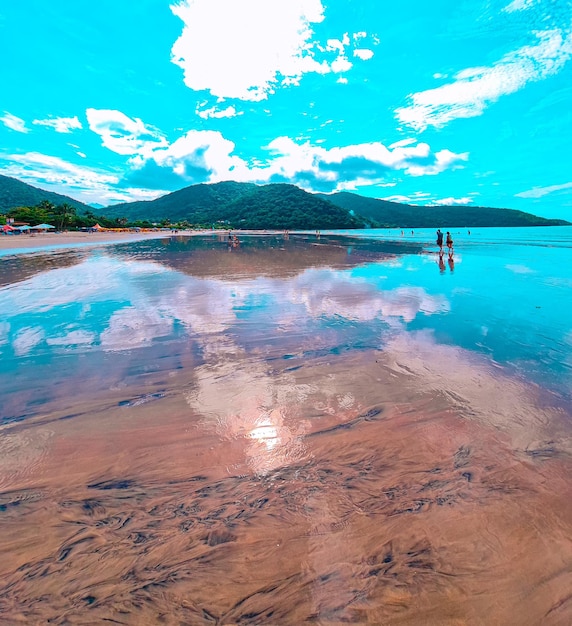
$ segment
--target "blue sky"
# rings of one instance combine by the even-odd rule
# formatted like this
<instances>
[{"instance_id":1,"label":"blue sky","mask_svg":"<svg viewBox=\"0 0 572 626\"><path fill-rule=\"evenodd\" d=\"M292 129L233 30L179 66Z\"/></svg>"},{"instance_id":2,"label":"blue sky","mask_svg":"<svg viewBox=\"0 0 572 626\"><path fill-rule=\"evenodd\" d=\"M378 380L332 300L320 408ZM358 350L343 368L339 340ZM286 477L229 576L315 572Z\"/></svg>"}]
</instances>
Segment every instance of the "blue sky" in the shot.
<instances>
[{"instance_id":1,"label":"blue sky","mask_svg":"<svg viewBox=\"0 0 572 626\"><path fill-rule=\"evenodd\" d=\"M217 181L292 182L310 191L354 191L363 195L416 204L452 203L515 208L546 216L572 220L572 8L569 0L453 0L394 2L380 0L99 0L0 2L0 173L98 205L155 197L192 184Z\"/></svg>"}]
</instances>

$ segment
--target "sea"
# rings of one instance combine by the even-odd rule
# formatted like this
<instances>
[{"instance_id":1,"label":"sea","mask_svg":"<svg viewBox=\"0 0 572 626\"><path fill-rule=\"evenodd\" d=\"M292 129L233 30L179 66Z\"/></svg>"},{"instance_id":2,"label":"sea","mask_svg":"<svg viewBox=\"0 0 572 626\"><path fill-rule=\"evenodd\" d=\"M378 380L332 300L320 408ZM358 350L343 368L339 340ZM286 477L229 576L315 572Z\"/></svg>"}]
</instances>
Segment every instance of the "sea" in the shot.
<instances>
[{"instance_id":1,"label":"sea","mask_svg":"<svg viewBox=\"0 0 572 626\"><path fill-rule=\"evenodd\" d=\"M434 229L231 233L182 234L128 243L0 251L0 565L0 623L213 624L572 624L572 227L450 229L455 246L440 255Z\"/></svg>"}]
</instances>

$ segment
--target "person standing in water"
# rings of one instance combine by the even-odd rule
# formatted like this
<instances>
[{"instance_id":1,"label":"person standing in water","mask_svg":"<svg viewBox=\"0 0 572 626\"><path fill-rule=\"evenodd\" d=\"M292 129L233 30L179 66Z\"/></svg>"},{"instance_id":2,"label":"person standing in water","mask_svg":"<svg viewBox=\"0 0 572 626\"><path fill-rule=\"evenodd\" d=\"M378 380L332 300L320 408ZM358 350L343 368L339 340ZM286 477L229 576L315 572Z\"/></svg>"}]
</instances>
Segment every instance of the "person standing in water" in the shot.
<instances>
[{"instance_id":1,"label":"person standing in water","mask_svg":"<svg viewBox=\"0 0 572 626\"><path fill-rule=\"evenodd\" d=\"M441 229L437 229L437 244L439 248L440 253L442 254L443 250L443 233L439 230Z\"/></svg>"},{"instance_id":2,"label":"person standing in water","mask_svg":"<svg viewBox=\"0 0 572 626\"><path fill-rule=\"evenodd\" d=\"M447 231L446 242L449 252L449 257L453 257L453 240L451 235L449 231Z\"/></svg>"}]
</instances>

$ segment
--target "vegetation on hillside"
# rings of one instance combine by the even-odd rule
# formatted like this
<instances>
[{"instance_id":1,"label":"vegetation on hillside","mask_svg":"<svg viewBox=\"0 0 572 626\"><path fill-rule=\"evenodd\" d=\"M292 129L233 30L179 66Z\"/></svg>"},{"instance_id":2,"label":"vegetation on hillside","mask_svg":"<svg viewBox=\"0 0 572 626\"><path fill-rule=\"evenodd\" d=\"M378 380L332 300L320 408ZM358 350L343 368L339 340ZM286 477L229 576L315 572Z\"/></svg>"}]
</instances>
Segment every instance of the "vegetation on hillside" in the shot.
<instances>
[{"instance_id":1,"label":"vegetation on hillside","mask_svg":"<svg viewBox=\"0 0 572 626\"><path fill-rule=\"evenodd\" d=\"M70 205L80 212L88 210L92 208L85 204L67 196L43 190L11 177L0 175L0 213L4 213L18 207L31 207L38 206L43 201L47 201L56 206L64 204Z\"/></svg>"},{"instance_id":2,"label":"vegetation on hillside","mask_svg":"<svg viewBox=\"0 0 572 626\"><path fill-rule=\"evenodd\" d=\"M547 219L517 210L461 205L417 206L364 197L353 193L342 192L328 195L319 193L321 198L326 199L344 209L358 213L379 227L390 228L431 228L443 225L450 227L483 227L494 226L501 227L563 225L570 224L564 220Z\"/></svg>"},{"instance_id":3,"label":"vegetation on hillside","mask_svg":"<svg viewBox=\"0 0 572 626\"><path fill-rule=\"evenodd\" d=\"M565 220L549 220L516 210L468 206L442 206L422 207L369 198L346 192L331 194L311 194L293 185L279 183L260 186L250 183L227 182L194 185L166 195L155 200L120 204L99 210L67 197L47 192L12 178L0 175L0 225L7 217L32 225L50 223L60 230L94 226L98 222L102 227L113 228L126 226L187 228L278 229L327 230L372 227L392 228L522 226L567 225Z\"/></svg>"},{"instance_id":4,"label":"vegetation on hillside","mask_svg":"<svg viewBox=\"0 0 572 626\"><path fill-rule=\"evenodd\" d=\"M352 216L349 212L326 201L289 184L274 184L256 188L226 206L223 211L223 219L232 223L237 227L251 229L332 229L364 228L365 221Z\"/></svg>"}]
</instances>

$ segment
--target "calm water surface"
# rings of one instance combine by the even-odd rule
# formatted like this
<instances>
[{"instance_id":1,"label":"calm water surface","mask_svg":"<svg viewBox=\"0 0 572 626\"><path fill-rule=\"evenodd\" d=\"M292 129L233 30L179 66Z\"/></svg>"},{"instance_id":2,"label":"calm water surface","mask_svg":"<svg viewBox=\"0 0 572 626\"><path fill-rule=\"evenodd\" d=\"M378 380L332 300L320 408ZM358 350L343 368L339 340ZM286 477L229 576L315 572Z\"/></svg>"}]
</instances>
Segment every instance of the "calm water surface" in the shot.
<instances>
[{"instance_id":1,"label":"calm water surface","mask_svg":"<svg viewBox=\"0 0 572 626\"><path fill-rule=\"evenodd\" d=\"M2 254L0 288L0 522L0 623L27 623L222 624L368 623L373 624L563 624L572 622L572 462L572 228L454 230L455 254L439 263L432 231L360 231L349 233L241 236L240 247L230 247L225 236L176 237L107 246Z\"/></svg>"}]
</instances>

